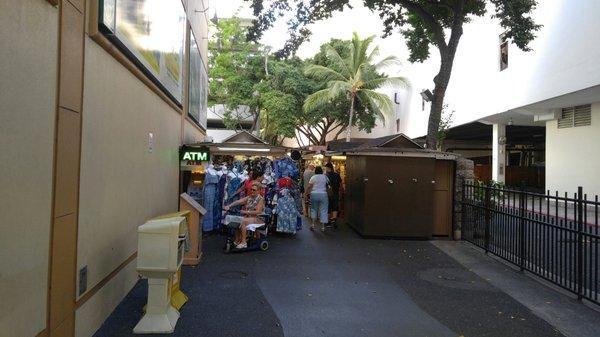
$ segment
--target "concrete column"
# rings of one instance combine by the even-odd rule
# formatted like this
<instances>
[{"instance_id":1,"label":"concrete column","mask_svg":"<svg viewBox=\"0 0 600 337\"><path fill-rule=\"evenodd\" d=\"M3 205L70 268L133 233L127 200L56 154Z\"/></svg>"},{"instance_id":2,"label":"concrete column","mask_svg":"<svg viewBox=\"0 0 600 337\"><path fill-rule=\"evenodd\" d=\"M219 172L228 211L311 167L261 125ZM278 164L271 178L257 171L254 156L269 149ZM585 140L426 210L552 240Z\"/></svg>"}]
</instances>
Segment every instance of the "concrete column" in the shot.
<instances>
[{"instance_id":1,"label":"concrete column","mask_svg":"<svg viewBox=\"0 0 600 337\"><path fill-rule=\"evenodd\" d=\"M506 141L506 124L493 124L493 132L492 143L493 147L492 154L492 179L496 181L504 183L505 181L506 151L505 153Z\"/></svg>"}]
</instances>

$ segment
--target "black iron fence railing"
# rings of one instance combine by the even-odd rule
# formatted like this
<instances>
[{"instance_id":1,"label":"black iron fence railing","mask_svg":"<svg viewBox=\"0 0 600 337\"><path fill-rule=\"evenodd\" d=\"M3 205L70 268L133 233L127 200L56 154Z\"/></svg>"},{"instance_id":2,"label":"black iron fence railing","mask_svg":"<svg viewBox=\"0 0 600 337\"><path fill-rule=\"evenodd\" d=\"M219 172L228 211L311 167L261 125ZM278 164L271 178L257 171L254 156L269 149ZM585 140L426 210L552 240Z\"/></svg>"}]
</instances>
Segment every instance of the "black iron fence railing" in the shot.
<instances>
[{"instance_id":1,"label":"black iron fence railing","mask_svg":"<svg viewBox=\"0 0 600 337\"><path fill-rule=\"evenodd\" d=\"M600 276L599 259L600 239L599 216L600 203L597 195L590 199L579 186L578 192L571 196L567 194L542 194L506 188L499 188L467 182L463 184L461 205L462 217L462 238L503 259L550 282L576 294L580 300L584 298L600 305Z\"/></svg>"}]
</instances>

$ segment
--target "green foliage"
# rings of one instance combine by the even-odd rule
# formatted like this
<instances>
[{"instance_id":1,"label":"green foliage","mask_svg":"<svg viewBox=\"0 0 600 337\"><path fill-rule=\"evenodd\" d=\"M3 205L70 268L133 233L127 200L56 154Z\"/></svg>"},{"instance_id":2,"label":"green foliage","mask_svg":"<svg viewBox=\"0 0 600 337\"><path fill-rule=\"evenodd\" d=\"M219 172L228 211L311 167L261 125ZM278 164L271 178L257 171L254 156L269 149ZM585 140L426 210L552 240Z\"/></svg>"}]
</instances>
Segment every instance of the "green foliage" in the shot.
<instances>
[{"instance_id":1,"label":"green foliage","mask_svg":"<svg viewBox=\"0 0 600 337\"><path fill-rule=\"evenodd\" d=\"M410 52L409 61L414 62L421 62L429 58L431 45L439 50L441 62L438 74L434 78L435 85L428 126L427 142L428 148L435 148L444 98L448 86L456 52L463 30L463 25L474 18L485 15L489 4L494 8L493 16L500 21L500 26L505 30L504 36L525 51L530 50L529 44L535 37L535 33L541 26L536 24L530 15L537 5L537 0L363 0L363 4L378 13L384 24L383 36L388 36L397 29L403 35ZM350 0L245 0L252 2L252 7L257 18L247 34L249 40L257 41L261 37L263 32L273 26L274 22L288 12L294 12L288 22L289 39L284 46L276 55L281 58L292 56L300 45L310 37L309 25L317 21L331 17L332 13L351 7Z\"/></svg>"},{"instance_id":2,"label":"green foliage","mask_svg":"<svg viewBox=\"0 0 600 337\"><path fill-rule=\"evenodd\" d=\"M323 76L319 75L324 71L332 75L349 67L355 68L351 76L356 77L355 85L360 86L360 91L356 94L355 115L352 125L360 129L369 131L374 127L375 123L392 104L386 96L372 90L395 80L380 73L382 68L397 61L389 57L378 62L372 61L378 54L378 48L369 49L371 38L367 39L368 43L354 46L352 41L335 39L323 45L313 59L305 61L296 58L278 59L270 58L266 61L264 55L260 54L264 49L262 45L240 41L231 41L244 35L244 30L238 19L227 19L219 21L216 38L210 42L211 60L210 98L212 104L225 104L227 111L224 115L224 122L227 127L233 129L239 129L241 119L247 118L249 114L240 114L238 107L242 105L250 106L250 114L259 118L261 127L260 131L263 138L274 144L279 144L285 138L293 138L298 132L308 138L310 143L323 145L331 134L338 135L348 126L348 112L350 108L350 101L345 94L309 108L304 109L307 96L327 88L330 81L327 75ZM318 68L322 72L308 73L304 71L310 67ZM332 51L339 57L331 58ZM354 43L363 41L356 37Z\"/></svg>"},{"instance_id":3,"label":"green foliage","mask_svg":"<svg viewBox=\"0 0 600 337\"><path fill-rule=\"evenodd\" d=\"M316 90L317 84L303 75L302 70L305 63L298 59L292 59L290 60L280 61L274 60L269 63L269 77L257 87L260 96L259 100L262 108L261 113L262 136L274 143L278 143L284 138L293 138L298 125L306 124L306 120L302 108L302 103L307 95Z\"/></svg>"},{"instance_id":4,"label":"green foliage","mask_svg":"<svg viewBox=\"0 0 600 337\"><path fill-rule=\"evenodd\" d=\"M355 32L348 46L340 49L347 54L343 56L331 45L325 45L326 65L312 64L306 67L305 74L318 81L326 83L326 87L308 96L304 102L304 111L310 111L330 105L334 102L342 100L349 100L348 122L343 126L348 129L356 124L354 117L355 111L357 119L362 121L362 127L370 131L375 118L385 122L385 115L390 114L393 108L391 100L388 96L374 90L387 85L406 86L407 80L401 77L389 77L381 73L382 68L398 62L395 57L387 57L378 62L374 61L380 53L378 47L371 48L374 35L361 40ZM349 132L347 138L349 142Z\"/></svg>"},{"instance_id":5,"label":"green foliage","mask_svg":"<svg viewBox=\"0 0 600 337\"><path fill-rule=\"evenodd\" d=\"M506 187L504 183L493 180L486 182L477 179L474 183L475 187L473 192L473 196L475 200L481 202L482 204L485 202L486 194L486 189L489 189L490 198L490 202L492 206L494 205L504 197L504 193L503 191Z\"/></svg>"},{"instance_id":6,"label":"green foliage","mask_svg":"<svg viewBox=\"0 0 600 337\"><path fill-rule=\"evenodd\" d=\"M364 5L378 12L384 23L384 35L388 35L398 28L405 37L411 53L410 57L411 61L422 61L428 58L431 44L441 49L448 43L445 31L454 29L476 17L486 15L486 4L493 4L494 12L493 16L500 20L500 24L506 31L506 36L523 50L529 50L528 44L535 37L534 33L540 28L529 15L536 7L538 0L376 0L363 0ZM311 23L331 17L333 13L350 7L350 0L314 0L309 2L302 0L252 0L252 7L257 18L248 33L248 39L256 41L260 39L264 31L272 27L276 20L288 12L294 12L288 22L289 40L277 54L281 57L287 57L294 54L298 47L311 36L311 32L307 28Z\"/></svg>"},{"instance_id":7,"label":"green foliage","mask_svg":"<svg viewBox=\"0 0 600 337\"><path fill-rule=\"evenodd\" d=\"M438 150L442 151L445 138L446 140L447 133L452 123L453 117L455 110L449 110L447 104L444 104L442 111L442 115L438 129L437 142Z\"/></svg>"},{"instance_id":8,"label":"green foliage","mask_svg":"<svg viewBox=\"0 0 600 337\"><path fill-rule=\"evenodd\" d=\"M247 28L242 27L240 20L236 18L218 20L216 31L209 43L209 50L210 54L209 61L209 106L217 104L224 104L226 108L224 119L226 126L233 129L237 128L242 120L254 114L259 107L259 102L255 94L257 84L265 79L264 62L264 51L262 46L256 43L246 41ZM246 114L240 114L236 112L238 107L243 105L250 106L250 111Z\"/></svg>"}]
</instances>

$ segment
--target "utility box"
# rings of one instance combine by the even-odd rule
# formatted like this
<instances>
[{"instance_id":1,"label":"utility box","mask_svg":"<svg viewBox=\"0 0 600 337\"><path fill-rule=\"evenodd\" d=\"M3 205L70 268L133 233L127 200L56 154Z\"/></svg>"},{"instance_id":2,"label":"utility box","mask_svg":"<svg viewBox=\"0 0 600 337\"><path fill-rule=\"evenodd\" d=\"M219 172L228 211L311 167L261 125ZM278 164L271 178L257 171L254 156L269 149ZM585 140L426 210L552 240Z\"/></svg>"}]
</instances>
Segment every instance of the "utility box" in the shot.
<instances>
[{"instance_id":1,"label":"utility box","mask_svg":"<svg viewBox=\"0 0 600 337\"><path fill-rule=\"evenodd\" d=\"M138 248L137 269L140 274L149 278L160 278L167 277L176 272L183 261L184 251L184 243L187 233L187 223L185 217L173 217L175 218L156 219L148 221L143 225L138 227Z\"/></svg>"},{"instance_id":2,"label":"utility box","mask_svg":"<svg viewBox=\"0 0 600 337\"><path fill-rule=\"evenodd\" d=\"M171 284L172 276L177 272L183 261L185 242L187 235L187 222L185 217L178 216L169 218L153 219L138 227L138 246L137 269L138 273L148 278L148 302L146 308L146 312L134 329L134 333L138 334L153 333L173 333L180 313L171 305Z\"/></svg>"}]
</instances>

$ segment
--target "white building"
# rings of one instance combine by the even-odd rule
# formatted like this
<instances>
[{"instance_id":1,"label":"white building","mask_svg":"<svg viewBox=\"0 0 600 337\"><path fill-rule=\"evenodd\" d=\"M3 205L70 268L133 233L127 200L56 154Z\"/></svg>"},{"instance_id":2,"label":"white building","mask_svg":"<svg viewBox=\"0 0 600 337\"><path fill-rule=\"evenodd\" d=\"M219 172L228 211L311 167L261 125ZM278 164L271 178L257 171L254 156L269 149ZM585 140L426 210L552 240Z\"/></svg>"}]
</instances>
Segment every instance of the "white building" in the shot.
<instances>
[{"instance_id":1,"label":"white building","mask_svg":"<svg viewBox=\"0 0 600 337\"><path fill-rule=\"evenodd\" d=\"M497 21L489 18L480 18L465 26L463 36L460 43L446 100L452 110L456 110L454 117L454 126L478 120L493 125L493 179L502 181L504 177L504 132L506 125L532 125L545 126L546 131L545 154L546 189L572 193L580 185L588 195L600 194L600 181L595 173L600 169L600 162L595 144L600 142L600 27L600 1L578 0L549 0L540 2L533 16L536 22L543 25L536 38L530 45L533 51L524 53L514 45L508 43L508 58L507 67L501 71L500 56L502 30ZM413 93L408 94L408 102L403 102L398 107L399 131L415 138L426 134L429 106L422 110L419 92L423 89L433 89L433 79L438 67L437 51L432 49L432 59L424 63L404 66L403 74L411 80Z\"/></svg>"},{"instance_id":2,"label":"white building","mask_svg":"<svg viewBox=\"0 0 600 337\"><path fill-rule=\"evenodd\" d=\"M219 143L235 134L240 130L244 130L251 131L254 121L254 114L250 112L249 106L240 106L231 114L239 120L239 126L237 130L227 128L224 123L225 107L223 104L217 104L207 109L207 135L214 143Z\"/></svg>"}]
</instances>

